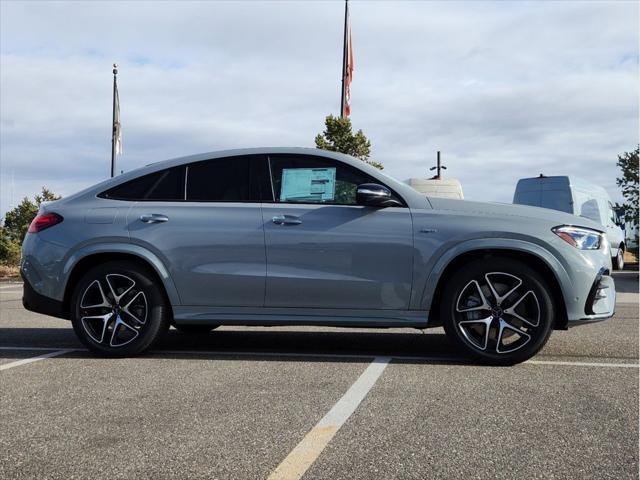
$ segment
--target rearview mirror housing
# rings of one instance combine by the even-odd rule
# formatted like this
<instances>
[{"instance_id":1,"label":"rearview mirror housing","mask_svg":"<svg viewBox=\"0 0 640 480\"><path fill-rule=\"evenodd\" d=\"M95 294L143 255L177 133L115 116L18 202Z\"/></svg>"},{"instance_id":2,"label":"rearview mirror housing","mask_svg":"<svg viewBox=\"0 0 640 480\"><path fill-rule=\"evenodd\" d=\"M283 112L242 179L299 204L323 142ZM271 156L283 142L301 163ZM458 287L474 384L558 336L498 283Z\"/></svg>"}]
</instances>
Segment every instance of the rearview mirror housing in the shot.
<instances>
[{"instance_id":1,"label":"rearview mirror housing","mask_svg":"<svg viewBox=\"0 0 640 480\"><path fill-rule=\"evenodd\" d=\"M384 207L394 207L403 206L400 202L393 198L392 193L388 188L382 185L373 183L367 183L365 184L358 185L356 198L358 205L377 207L381 208Z\"/></svg>"}]
</instances>

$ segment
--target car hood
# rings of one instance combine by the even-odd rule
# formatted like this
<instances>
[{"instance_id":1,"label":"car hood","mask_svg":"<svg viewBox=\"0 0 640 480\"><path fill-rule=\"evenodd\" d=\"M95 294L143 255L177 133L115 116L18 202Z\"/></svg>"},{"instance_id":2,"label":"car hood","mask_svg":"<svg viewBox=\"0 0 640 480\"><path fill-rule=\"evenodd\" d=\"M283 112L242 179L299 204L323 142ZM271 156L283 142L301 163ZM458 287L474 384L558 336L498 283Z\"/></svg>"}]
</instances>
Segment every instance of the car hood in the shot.
<instances>
[{"instance_id":1,"label":"car hood","mask_svg":"<svg viewBox=\"0 0 640 480\"><path fill-rule=\"evenodd\" d=\"M497 203L480 202L443 198L429 197L429 201L434 209L441 210L448 210L463 213L505 217L509 216L533 219L545 221L559 225L569 225L580 226L604 232L603 226L589 219L550 209L544 208L520 205Z\"/></svg>"}]
</instances>

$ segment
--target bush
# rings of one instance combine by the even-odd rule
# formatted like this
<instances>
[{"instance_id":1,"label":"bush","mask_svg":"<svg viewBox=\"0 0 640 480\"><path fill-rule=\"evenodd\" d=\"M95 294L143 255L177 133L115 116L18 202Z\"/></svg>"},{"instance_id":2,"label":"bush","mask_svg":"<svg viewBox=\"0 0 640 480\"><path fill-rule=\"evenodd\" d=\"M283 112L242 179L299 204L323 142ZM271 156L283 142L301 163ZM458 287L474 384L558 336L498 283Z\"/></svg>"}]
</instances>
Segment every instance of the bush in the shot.
<instances>
[{"instance_id":1,"label":"bush","mask_svg":"<svg viewBox=\"0 0 640 480\"><path fill-rule=\"evenodd\" d=\"M0 227L0 264L9 265L16 265L19 263L21 246L20 242L9 235L7 229Z\"/></svg>"},{"instance_id":2,"label":"bush","mask_svg":"<svg viewBox=\"0 0 640 480\"><path fill-rule=\"evenodd\" d=\"M16 266L19 264L21 252L21 245L25 235L32 220L36 216L40 206L43 202L56 200L60 198L45 187L43 187L41 193L34 196L34 200L25 197L19 205L6 213L3 226L0 226L0 265Z\"/></svg>"}]
</instances>

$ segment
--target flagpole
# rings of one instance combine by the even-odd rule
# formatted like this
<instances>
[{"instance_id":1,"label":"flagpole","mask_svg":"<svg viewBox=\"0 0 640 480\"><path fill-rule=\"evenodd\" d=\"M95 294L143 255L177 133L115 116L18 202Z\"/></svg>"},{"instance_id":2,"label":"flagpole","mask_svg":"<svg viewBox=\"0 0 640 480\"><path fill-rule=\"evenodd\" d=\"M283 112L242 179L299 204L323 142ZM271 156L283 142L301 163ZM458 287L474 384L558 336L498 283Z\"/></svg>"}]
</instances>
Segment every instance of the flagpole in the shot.
<instances>
[{"instance_id":1,"label":"flagpole","mask_svg":"<svg viewBox=\"0 0 640 480\"><path fill-rule=\"evenodd\" d=\"M345 82L347 62L347 47L347 32L348 24L347 26L348 18L348 0L345 0L344 28L343 41L343 51L342 74L341 101L340 117L344 119L345 93Z\"/></svg>"},{"instance_id":2,"label":"flagpole","mask_svg":"<svg viewBox=\"0 0 640 480\"><path fill-rule=\"evenodd\" d=\"M115 174L115 164L116 142L116 97L118 65L114 63L113 66L113 94L112 117L112 134L111 165L111 177L113 178Z\"/></svg>"}]
</instances>

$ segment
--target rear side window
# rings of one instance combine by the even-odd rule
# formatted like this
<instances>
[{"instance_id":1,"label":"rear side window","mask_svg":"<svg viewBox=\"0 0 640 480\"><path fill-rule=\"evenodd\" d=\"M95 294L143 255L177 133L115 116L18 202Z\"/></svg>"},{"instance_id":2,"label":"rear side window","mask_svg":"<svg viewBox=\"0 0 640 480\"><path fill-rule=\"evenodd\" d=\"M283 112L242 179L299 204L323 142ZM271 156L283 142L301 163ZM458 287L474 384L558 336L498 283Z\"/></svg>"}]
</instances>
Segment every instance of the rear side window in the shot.
<instances>
[{"instance_id":1,"label":"rear side window","mask_svg":"<svg viewBox=\"0 0 640 480\"><path fill-rule=\"evenodd\" d=\"M184 167L181 166L153 173L131 180L106 191L99 195L100 197L118 200L141 201L184 201Z\"/></svg>"},{"instance_id":2,"label":"rear side window","mask_svg":"<svg viewBox=\"0 0 640 480\"><path fill-rule=\"evenodd\" d=\"M543 190L542 193L540 206L544 208L552 209L569 213L572 213L573 209L571 196L569 190Z\"/></svg>"},{"instance_id":3,"label":"rear side window","mask_svg":"<svg viewBox=\"0 0 640 480\"><path fill-rule=\"evenodd\" d=\"M258 162L263 161L262 157L236 156L231 157L215 159L194 163L187 166L186 197L187 201L202 202L260 202L260 196L257 176L258 172Z\"/></svg>"}]
</instances>

